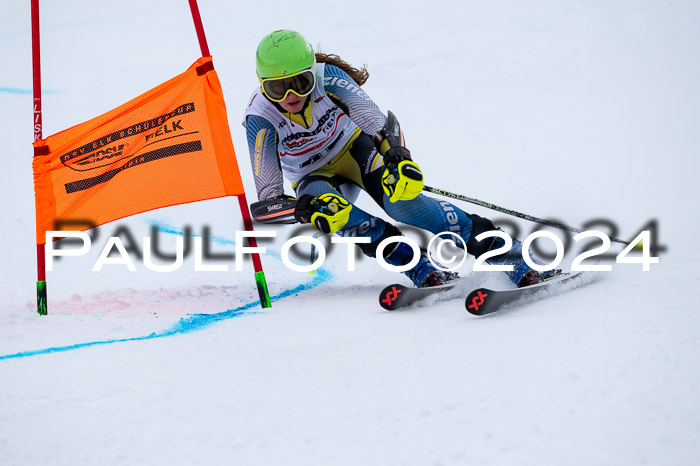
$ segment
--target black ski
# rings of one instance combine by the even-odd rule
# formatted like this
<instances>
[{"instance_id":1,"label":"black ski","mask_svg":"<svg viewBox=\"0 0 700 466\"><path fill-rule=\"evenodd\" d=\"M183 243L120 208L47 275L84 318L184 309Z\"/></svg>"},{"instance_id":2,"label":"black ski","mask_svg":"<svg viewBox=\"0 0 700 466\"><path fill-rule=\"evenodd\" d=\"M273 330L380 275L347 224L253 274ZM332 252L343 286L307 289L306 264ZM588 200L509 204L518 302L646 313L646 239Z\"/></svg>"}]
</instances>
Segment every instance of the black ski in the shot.
<instances>
[{"instance_id":1,"label":"black ski","mask_svg":"<svg viewBox=\"0 0 700 466\"><path fill-rule=\"evenodd\" d=\"M399 284L393 284L384 288L380 294L379 299L380 305L385 309L391 311L406 307L433 295L445 292L454 288L456 284L460 282L463 278L458 278L441 285L422 288L418 288L406 286Z\"/></svg>"},{"instance_id":2,"label":"black ski","mask_svg":"<svg viewBox=\"0 0 700 466\"><path fill-rule=\"evenodd\" d=\"M474 315L481 316L493 313L497 311L503 306L525 297L534 297L545 288L556 285L568 282L581 276L582 272L576 272L574 273L564 273L554 278L537 284L515 289L496 291L484 288L480 288L473 291L468 295L465 301L465 306L468 312Z\"/></svg>"}]
</instances>

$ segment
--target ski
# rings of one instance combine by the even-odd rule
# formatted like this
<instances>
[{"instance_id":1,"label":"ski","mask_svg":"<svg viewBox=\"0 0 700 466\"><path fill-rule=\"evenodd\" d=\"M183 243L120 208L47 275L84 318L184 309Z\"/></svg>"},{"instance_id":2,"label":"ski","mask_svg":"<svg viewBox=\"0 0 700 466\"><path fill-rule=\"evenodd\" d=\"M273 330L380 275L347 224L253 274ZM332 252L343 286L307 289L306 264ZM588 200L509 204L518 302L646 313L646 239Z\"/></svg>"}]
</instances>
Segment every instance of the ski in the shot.
<instances>
[{"instance_id":1,"label":"ski","mask_svg":"<svg viewBox=\"0 0 700 466\"><path fill-rule=\"evenodd\" d=\"M479 316L487 315L495 312L505 305L513 302L521 298L529 297L533 297L548 287L568 282L581 276L582 272L574 273L563 273L549 280L537 284L515 289L497 291L484 288L480 288L473 291L469 294L465 300L465 306L468 312L474 315Z\"/></svg>"},{"instance_id":2,"label":"ski","mask_svg":"<svg viewBox=\"0 0 700 466\"><path fill-rule=\"evenodd\" d=\"M462 278L457 278L444 284L430 287L418 288L397 284L393 284L386 287L382 290L379 296L379 303L385 309L391 311L406 307L434 295L443 293L454 288L456 284L462 280Z\"/></svg>"}]
</instances>

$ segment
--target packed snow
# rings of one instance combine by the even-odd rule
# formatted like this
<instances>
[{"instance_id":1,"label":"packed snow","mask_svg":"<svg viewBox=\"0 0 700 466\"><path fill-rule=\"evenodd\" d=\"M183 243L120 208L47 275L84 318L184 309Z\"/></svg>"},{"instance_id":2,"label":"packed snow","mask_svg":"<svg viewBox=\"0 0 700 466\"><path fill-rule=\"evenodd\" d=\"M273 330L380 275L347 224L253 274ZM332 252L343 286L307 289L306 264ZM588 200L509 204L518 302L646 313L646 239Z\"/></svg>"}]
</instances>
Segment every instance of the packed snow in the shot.
<instances>
[{"instance_id":1,"label":"packed snow","mask_svg":"<svg viewBox=\"0 0 700 466\"><path fill-rule=\"evenodd\" d=\"M382 311L377 298L384 285L409 280L381 268L373 259L357 258L357 271L348 272L345 248L333 248L316 274L291 272L279 258L284 239L313 230L293 226L256 228L278 232L262 258L273 303L269 310L260 307L250 262L238 273L231 259L210 262L230 268L227 272L196 272L192 254L175 273L154 273L136 259L136 273L116 264L91 272L107 239L120 227L128 228L138 244L156 228L164 250L171 253L188 228L196 238L209 226L211 252L230 256L235 250L235 231L243 229L237 199L225 198L149 212L97 228L92 250L86 256L61 258L48 276L49 315L37 316L34 200L31 167L33 137L30 2L6 2L0 20L0 95L4 169L0 171L3 268L0 283L0 464L4 466L101 464L374 465L700 465L700 254L696 247L699 152L700 3L689 1L492 1L293 3L271 0L263 4L200 0L202 19L227 104L230 127L249 202L256 198L241 115L255 85L254 54L258 41L271 30L293 27L326 53L335 53L356 66L367 64L371 77L363 88L383 110L397 114L414 158L425 172L426 184L533 215L598 230L629 240L647 223L656 219L660 262L644 273L640 264L612 264L612 272L589 273L584 281L481 319L466 313L463 296L480 285L502 290L511 286L503 273L471 272L472 259L459 270L466 278L447 300L431 300L399 312ZM119 2L41 1L42 75L45 137L101 114L182 72L201 55L187 2L123 0ZM464 210L500 221L521 238L541 227L456 200ZM357 204L375 214L386 216L363 194ZM582 248L574 244L562 264L567 268ZM296 260L303 263L308 248L301 246ZM612 244L613 257L623 246Z\"/></svg>"}]
</instances>

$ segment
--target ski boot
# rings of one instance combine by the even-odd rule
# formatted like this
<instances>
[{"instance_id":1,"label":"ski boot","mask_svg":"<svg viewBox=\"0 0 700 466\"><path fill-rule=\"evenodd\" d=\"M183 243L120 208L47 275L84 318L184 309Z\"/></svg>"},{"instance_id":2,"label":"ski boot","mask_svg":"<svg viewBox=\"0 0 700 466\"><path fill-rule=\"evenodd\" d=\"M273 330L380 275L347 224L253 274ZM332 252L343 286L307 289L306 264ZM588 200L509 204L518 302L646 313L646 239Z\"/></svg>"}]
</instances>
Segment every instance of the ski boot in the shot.
<instances>
[{"instance_id":1,"label":"ski boot","mask_svg":"<svg viewBox=\"0 0 700 466\"><path fill-rule=\"evenodd\" d=\"M402 273L408 277L417 288L437 286L441 285L458 278L458 274L454 272L448 272L440 270L431 263L429 259L427 250L421 248L421 255L417 264L411 269ZM385 258L386 262L392 265L398 266L408 264L413 258L414 251L407 243L399 242L394 249Z\"/></svg>"},{"instance_id":2,"label":"ski boot","mask_svg":"<svg viewBox=\"0 0 700 466\"><path fill-rule=\"evenodd\" d=\"M553 269L542 273L531 269L530 269L524 273L517 283L517 287L520 288L527 286L533 285L553 278L562 273L562 269Z\"/></svg>"},{"instance_id":3,"label":"ski boot","mask_svg":"<svg viewBox=\"0 0 700 466\"><path fill-rule=\"evenodd\" d=\"M539 272L529 267L522 256L522 243L516 239L513 239L513 245L509 251L503 254L487 259L486 262L493 265L513 265L513 270L506 273L511 281L519 288L536 284L552 278L562 273L562 269L554 269L543 272ZM496 238L490 250L501 248L504 243L500 238ZM530 253L531 260L539 266L544 264Z\"/></svg>"}]
</instances>

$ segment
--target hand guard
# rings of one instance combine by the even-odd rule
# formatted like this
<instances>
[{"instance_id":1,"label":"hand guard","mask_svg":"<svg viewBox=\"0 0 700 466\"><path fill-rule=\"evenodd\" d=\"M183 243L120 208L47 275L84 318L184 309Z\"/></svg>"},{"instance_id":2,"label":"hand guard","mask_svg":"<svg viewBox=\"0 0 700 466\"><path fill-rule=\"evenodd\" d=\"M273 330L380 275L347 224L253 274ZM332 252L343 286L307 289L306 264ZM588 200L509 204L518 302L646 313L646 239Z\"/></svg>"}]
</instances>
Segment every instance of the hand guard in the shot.
<instances>
[{"instance_id":1,"label":"hand guard","mask_svg":"<svg viewBox=\"0 0 700 466\"><path fill-rule=\"evenodd\" d=\"M382 175L382 188L392 204L400 200L412 200L420 194L424 187L423 177L419 166L411 160L410 152L404 145L404 139L396 116L389 110L387 120L381 134L384 138L382 142L382 147L387 146L386 150L383 149L385 169Z\"/></svg>"},{"instance_id":2,"label":"hand guard","mask_svg":"<svg viewBox=\"0 0 700 466\"><path fill-rule=\"evenodd\" d=\"M312 223L315 229L323 233L334 233L340 230L347 224L352 206L344 198L332 193L326 193L317 197L307 194L301 196L298 200L294 215L297 220L302 223Z\"/></svg>"},{"instance_id":3,"label":"hand guard","mask_svg":"<svg viewBox=\"0 0 700 466\"><path fill-rule=\"evenodd\" d=\"M271 223L292 224L297 222L294 215L298 199L285 195L274 197L255 202L250 205L250 209L253 219L259 223Z\"/></svg>"}]
</instances>

